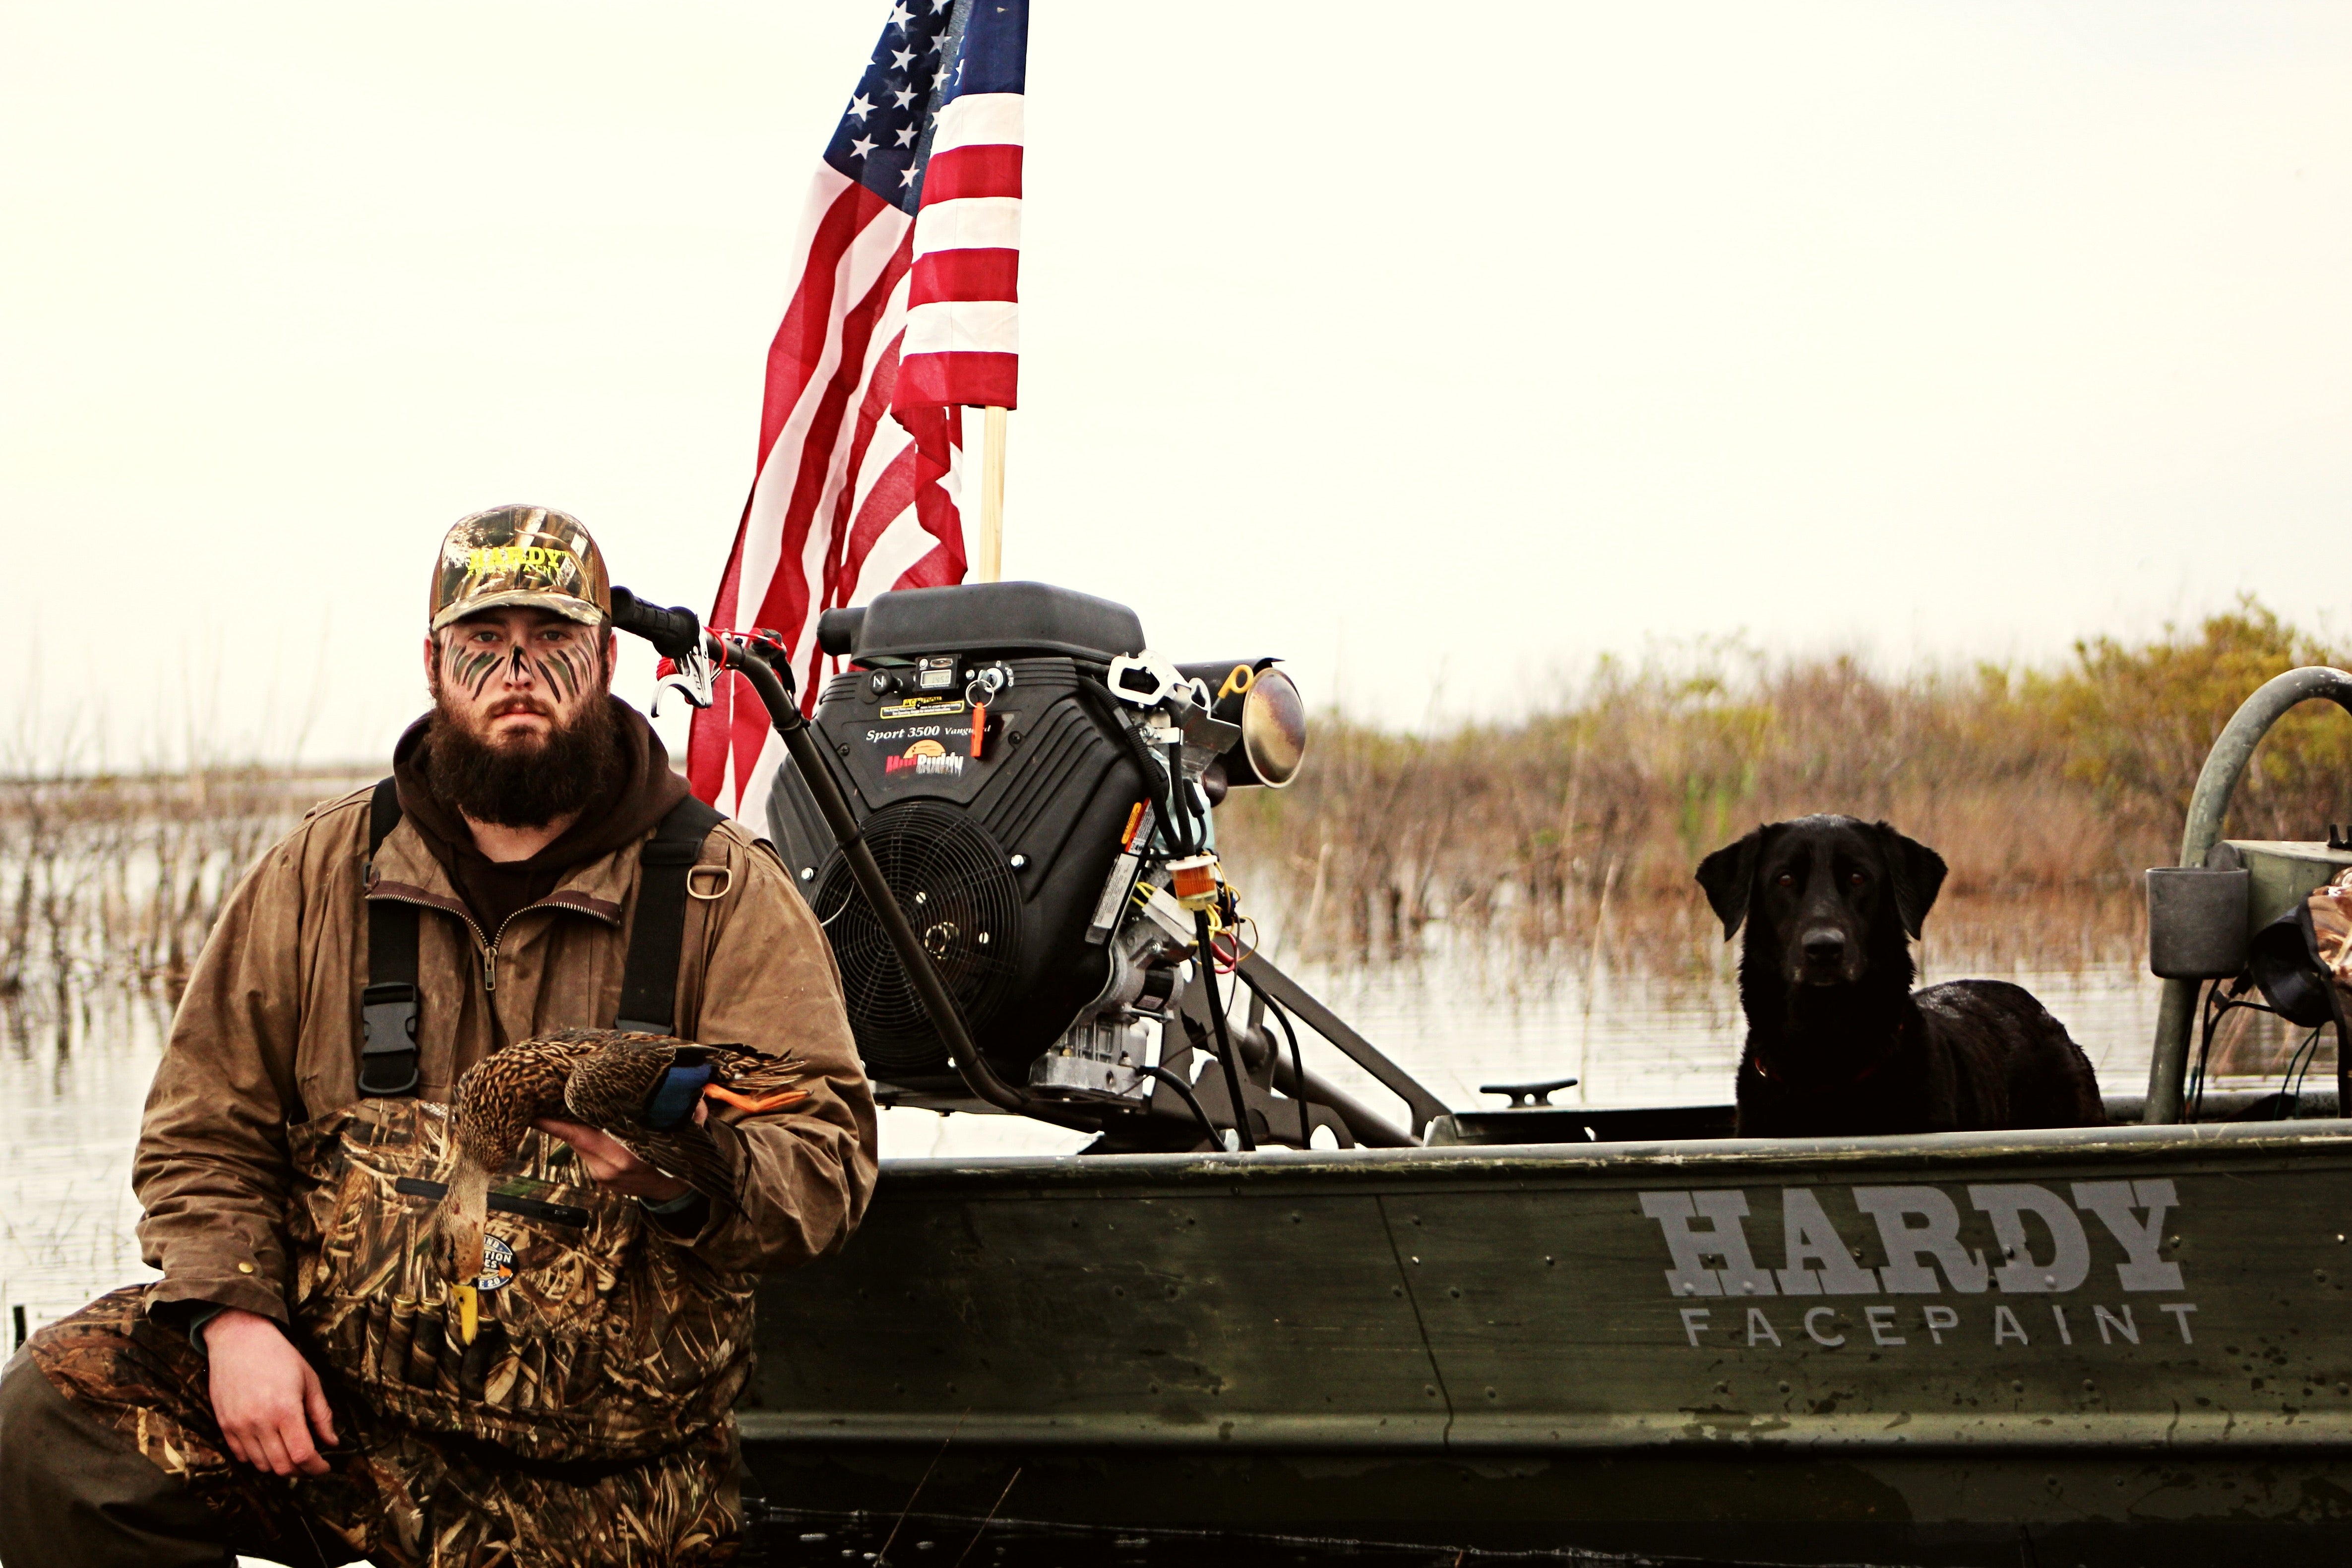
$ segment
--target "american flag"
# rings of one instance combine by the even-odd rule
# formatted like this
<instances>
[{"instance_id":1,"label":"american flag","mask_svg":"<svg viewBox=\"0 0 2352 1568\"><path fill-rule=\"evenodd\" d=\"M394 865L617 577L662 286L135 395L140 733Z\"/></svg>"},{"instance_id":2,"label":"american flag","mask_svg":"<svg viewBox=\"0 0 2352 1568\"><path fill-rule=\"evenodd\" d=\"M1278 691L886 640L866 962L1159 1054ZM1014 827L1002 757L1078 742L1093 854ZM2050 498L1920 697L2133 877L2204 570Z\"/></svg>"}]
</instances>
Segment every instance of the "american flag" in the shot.
<instances>
[{"instance_id":1,"label":"american flag","mask_svg":"<svg viewBox=\"0 0 2352 1568\"><path fill-rule=\"evenodd\" d=\"M961 405L1014 406L1027 0L898 0L824 153L805 206L797 276L769 356L756 476L709 621L714 627L778 630L793 651L805 707L813 707L825 669L814 635L818 614L890 589L956 583L967 570L959 505L963 472ZM762 820L774 741L758 700L730 680L692 723L688 778L697 795L756 822Z\"/></svg>"}]
</instances>

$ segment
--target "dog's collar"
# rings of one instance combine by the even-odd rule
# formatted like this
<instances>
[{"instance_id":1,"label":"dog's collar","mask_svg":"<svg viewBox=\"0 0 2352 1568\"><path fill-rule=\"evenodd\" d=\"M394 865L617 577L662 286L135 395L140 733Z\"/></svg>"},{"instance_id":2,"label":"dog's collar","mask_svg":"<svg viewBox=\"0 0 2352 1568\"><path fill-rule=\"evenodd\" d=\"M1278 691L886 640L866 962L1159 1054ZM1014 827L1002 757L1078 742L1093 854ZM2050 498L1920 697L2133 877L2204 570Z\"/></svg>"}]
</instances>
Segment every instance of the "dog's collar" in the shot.
<instances>
[{"instance_id":1,"label":"dog's collar","mask_svg":"<svg viewBox=\"0 0 2352 1568\"><path fill-rule=\"evenodd\" d=\"M1854 1088L1868 1081L1892 1061L1907 1036L1909 1020L1907 1016L1901 1019L1892 1040L1879 1056L1843 1082L1805 1083L1771 1070L1763 1049L1759 1045L1753 1053L1751 1060L1759 1076L1768 1081L1794 1088Z\"/></svg>"}]
</instances>

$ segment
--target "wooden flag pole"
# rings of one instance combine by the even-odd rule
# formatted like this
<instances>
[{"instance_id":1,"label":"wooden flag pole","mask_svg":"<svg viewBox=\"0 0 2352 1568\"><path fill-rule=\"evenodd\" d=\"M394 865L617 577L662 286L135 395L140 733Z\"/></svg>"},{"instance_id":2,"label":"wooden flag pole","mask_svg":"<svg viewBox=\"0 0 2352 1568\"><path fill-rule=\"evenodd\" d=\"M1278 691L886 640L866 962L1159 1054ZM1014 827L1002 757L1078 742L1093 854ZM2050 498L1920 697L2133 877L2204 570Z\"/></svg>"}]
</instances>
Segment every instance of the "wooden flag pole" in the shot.
<instances>
[{"instance_id":1,"label":"wooden flag pole","mask_svg":"<svg viewBox=\"0 0 2352 1568\"><path fill-rule=\"evenodd\" d=\"M981 524L977 558L971 564L973 580L988 582L1002 580L1003 506L1006 435L1007 408L993 405L985 407L981 501Z\"/></svg>"}]
</instances>

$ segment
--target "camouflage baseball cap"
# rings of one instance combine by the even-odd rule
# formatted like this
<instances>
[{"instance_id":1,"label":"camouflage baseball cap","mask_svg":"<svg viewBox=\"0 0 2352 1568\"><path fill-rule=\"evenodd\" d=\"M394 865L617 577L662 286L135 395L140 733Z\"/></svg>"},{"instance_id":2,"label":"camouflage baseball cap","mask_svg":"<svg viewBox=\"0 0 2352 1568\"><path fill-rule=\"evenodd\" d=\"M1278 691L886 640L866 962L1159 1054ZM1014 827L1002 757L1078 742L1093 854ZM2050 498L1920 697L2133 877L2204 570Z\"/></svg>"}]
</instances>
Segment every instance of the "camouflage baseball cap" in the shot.
<instances>
[{"instance_id":1,"label":"camouflage baseball cap","mask_svg":"<svg viewBox=\"0 0 2352 1568\"><path fill-rule=\"evenodd\" d=\"M580 520L565 513L543 507L510 506L480 511L457 521L445 537L432 582L429 627L435 632L471 613L508 606L532 606L549 610L583 622L596 624L610 617L610 580L597 546Z\"/></svg>"}]
</instances>

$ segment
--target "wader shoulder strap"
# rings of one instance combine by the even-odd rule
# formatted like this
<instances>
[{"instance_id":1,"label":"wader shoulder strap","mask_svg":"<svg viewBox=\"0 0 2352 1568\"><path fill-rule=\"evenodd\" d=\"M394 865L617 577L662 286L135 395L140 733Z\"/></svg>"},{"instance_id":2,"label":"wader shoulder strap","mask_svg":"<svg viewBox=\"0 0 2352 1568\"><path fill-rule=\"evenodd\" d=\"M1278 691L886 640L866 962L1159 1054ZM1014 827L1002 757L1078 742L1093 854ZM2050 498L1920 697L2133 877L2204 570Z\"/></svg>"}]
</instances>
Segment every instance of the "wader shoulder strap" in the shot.
<instances>
[{"instance_id":1,"label":"wader shoulder strap","mask_svg":"<svg viewBox=\"0 0 2352 1568\"><path fill-rule=\"evenodd\" d=\"M709 832L725 818L719 810L689 795L667 814L641 851L639 880L632 934L625 959L616 1030L668 1035L677 1033L676 994L683 945L689 878Z\"/></svg>"},{"instance_id":2,"label":"wader shoulder strap","mask_svg":"<svg viewBox=\"0 0 2352 1568\"><path fill-rule=\"evenodd\" d=\"M419 1084L417 1034L419 1003L419 909L413 904L388 899L366 900L370 974L362 994L362 1045L357 1080L359 1092L367 1098L413 1095ZM401 818L394 779L387 777L377 785L371 801L368 853L370 864Z\"/></svg>"}]
</instances>

